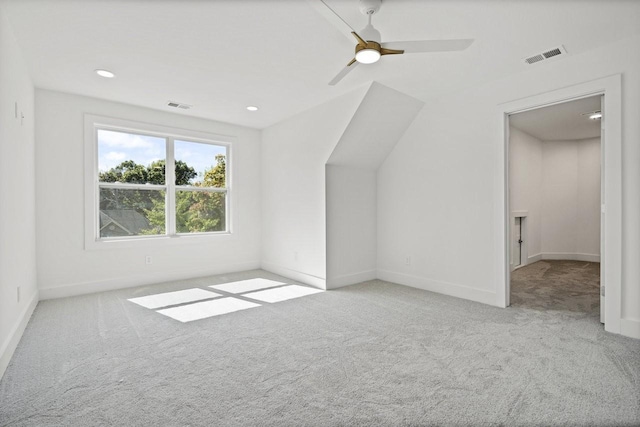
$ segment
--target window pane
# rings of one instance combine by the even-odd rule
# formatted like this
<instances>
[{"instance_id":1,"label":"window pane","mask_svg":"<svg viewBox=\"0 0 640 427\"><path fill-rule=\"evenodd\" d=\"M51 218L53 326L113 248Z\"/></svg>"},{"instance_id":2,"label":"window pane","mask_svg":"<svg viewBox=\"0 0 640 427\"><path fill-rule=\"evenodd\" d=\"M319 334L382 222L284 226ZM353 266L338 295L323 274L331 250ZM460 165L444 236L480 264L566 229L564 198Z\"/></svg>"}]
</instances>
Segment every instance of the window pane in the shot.
<instances>
[{"instance_id":1,"label":"window pane","mask_svg":"<svg viewBox=\"0 0 640 427\"><path fill-rule=\"evenodd\" d=\"M156 235L165 234L165 190L147 190L100 188L100 221L99 225L101 238L143 235Z\"/></svg>"},{"instance_id":2,"label":"window pane","mask_svg":"<svg viewBox=\"0 0 640 427\"><path fill-rule=\"evenodd\" d=\"M111 182L165 184L165 169L166 143L164 138L107 130L98 130L98 158L99 182Z\"/></svg>"},{"instance_id":3,"label":"window pane","mask_svg":"<svg viewBox=\"0 0 640 427\"><path fill-rule=\"evenodd\" d=\"M226 231L226 220L225 216L226 208L226 193L195 191L176 191L176 229L178 233L188 233L222 231Z\"/></svg>"},{"instance_id":4,"label":"window pane","mask_svg":"<svg viewBox=\"0 0 640 427\"><path fill-rule=\"evenodd\" d=\"M176 185L190 185L200 187L209 187L224 188L226 185L226 147L217 145L175 140L175 147L176 171Z\"/></svg>"}]
</instances>

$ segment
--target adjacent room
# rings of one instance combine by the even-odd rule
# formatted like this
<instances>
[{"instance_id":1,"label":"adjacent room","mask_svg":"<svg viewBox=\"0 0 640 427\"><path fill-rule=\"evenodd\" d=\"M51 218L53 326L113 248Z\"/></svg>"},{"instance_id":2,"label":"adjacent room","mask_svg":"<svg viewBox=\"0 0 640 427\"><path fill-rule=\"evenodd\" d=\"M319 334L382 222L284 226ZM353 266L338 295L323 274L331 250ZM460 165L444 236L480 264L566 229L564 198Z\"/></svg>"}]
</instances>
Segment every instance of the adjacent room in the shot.
<instances>
[{"instance_id":1,"label":"adjacent room","mask_svg":"<svg viewBox=\"0 0 640 427\"><path fill-rule=\"evenodd\" d=\"M509 184L511 220L510 225L510 276L511 304L544 309L560 308L570 311L590 314L604 323L604 299L600 286L601 255L601 156L602 148L601 127L603 119L601 96L593 96L515 114L509 117Z\"/></svg>"},{"instance_id":2,"label":"adjacent room","mask_svg":"<svg viewBox=\"0 0 640 427\"><path fill-rule=\"evenodd\" d=\"M0 426L421 425L640 425L640 97L640 1L355 0L0 0Z\"/></svg>"}]
</instances>

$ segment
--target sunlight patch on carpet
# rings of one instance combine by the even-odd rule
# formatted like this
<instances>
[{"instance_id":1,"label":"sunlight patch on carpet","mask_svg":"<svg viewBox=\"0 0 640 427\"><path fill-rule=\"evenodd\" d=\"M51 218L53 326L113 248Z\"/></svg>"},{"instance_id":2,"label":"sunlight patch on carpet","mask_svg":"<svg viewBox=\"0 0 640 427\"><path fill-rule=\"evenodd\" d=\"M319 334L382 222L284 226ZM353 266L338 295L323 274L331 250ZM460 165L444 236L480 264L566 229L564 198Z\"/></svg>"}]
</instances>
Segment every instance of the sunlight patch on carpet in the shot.
<instances>
[{"instance_id":1,"label":"sunlight patch on carpet","mask_svg":"<svg viewBox=\"0 0 640 427\"><path fill-rule=\"evenodd\" d=\"M273 303L287 300L323 292L323 290L296 285L290 285L282 287L245 294L242 296L264 302Z\"/></svg>"},{"instance_id":2,"label":"sunlight patch on carpet","mask_svg":"<svg viewBox=\"0 0 640 427\"><path fill-rule=\"evenodd\" d=\"M196 288L164 293L163 293L128 299L128 301L132 302L148 309L152 309L191 302L204 300L222 296L221 294L197 288Z\"/></svg>"},{"instance_id":3,"label":"sunlight patch on carpet","mask_svg":"<svg viewBox=\"0 0 640 427\"><path fill-rule=\"evenodd\" d=\"M287 283L260 278L227 283L219 285L212 285L208 287L215 289L236 294L253 291L285 285Z\"/></svg>"},{"instance_id":4,"label":"sunlight patch on carpet","mask_svg":"<svg viewBox=\"0 0 640 427\"><path fill-rule=\"evenodd\" d=\"M208 301L200 302L182 306L159 310L157 312L164 315L184 323L192 321L211 317L234 312L260 306L260 304L250 302L230 297Z\"/></svg>"}]
</instances>

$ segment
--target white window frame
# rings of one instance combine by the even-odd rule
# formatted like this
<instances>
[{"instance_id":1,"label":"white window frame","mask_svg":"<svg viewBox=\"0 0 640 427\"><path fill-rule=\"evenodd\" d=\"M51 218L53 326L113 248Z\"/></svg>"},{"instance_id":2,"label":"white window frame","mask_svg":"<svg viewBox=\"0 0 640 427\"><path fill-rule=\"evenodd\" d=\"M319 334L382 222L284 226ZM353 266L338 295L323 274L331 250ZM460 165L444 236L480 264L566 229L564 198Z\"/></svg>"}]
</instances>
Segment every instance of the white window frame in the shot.
<instances>
[{"instance_id":1,"label":"white window frame","mask_svg":"<svg viewBox=\"0 0 640 427\"><path fill-rule=\"evenodd\" d=\"M85 114L84 118L85 138L85 249L89 250L98 249L147 246L167 245L212 239L229 239L233 234L233 217L235 213L232 185L233 181L232 145L238 139L232 136L213 134L127 120L116 118ZM107 130L158 137L166 139L166 168L164 185L99 183L98 150L98 130ZM100 238L99 221L99 187L109 187L151 190L164 190L166 195L166 221L165 234L153 235ZM217 189L213 188L199 189L192 187L175 185L175 167L169 167L175 165L174 144L175 140L216 145L226 147L226 174L225 189ZM226 231L191 233L177 233L175 221L175 193L179 190L217 192L226 192L225 215Z\"/></svg>"}]
</instances>

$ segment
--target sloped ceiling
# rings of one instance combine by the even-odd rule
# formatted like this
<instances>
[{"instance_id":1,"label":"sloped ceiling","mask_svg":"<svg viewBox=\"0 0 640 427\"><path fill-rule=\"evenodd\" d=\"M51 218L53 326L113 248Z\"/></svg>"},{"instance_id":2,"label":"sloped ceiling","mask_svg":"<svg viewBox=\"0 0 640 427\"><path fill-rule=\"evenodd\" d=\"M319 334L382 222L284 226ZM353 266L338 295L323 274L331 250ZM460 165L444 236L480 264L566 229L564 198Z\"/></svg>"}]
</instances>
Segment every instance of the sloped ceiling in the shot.
<instances>
[{"instance_id":1,"label":"sloped ceiling","mask_svg":"<svg viewBox=\"0 0 640 427\"><path fill-rule=\"evenodd\" d=\"M423 102L375 82L369 88L326 164L372 170L377 170L382 163L393 149L424 104Z\"/></svg>"},{"instance_id":2,"label":"sloped ceiling","mask_svg":"<svg viewBox=\"0 0 640 427\"><path fill-rule=\"evenodd\" d=\"M345 93L374 80L423 101L508 74L536 70L519 59L563 43L571 56L640 33L640 2L619 0L593 1L384 0L381 11L374 16L374 25L380 30L385 41L454 38L475 38L475 43L464 52L404 55L389 57L371 66L360 66L333 88L326 84L353 56L354 42L331 25L306 1L294 0L0 0L0 6L11 24L37 87L90 96L259 128L263 128ZM363 28L367 19L360 13L357 0L326 0L354 29ZM101 79L92 72L98 68L110 69L118 75L112 80ZM194 105L190 111L170 109L165 105L169 100ZM256 104L261 110L251 113L244 108Z\"/></svg>"}]
</instances>

